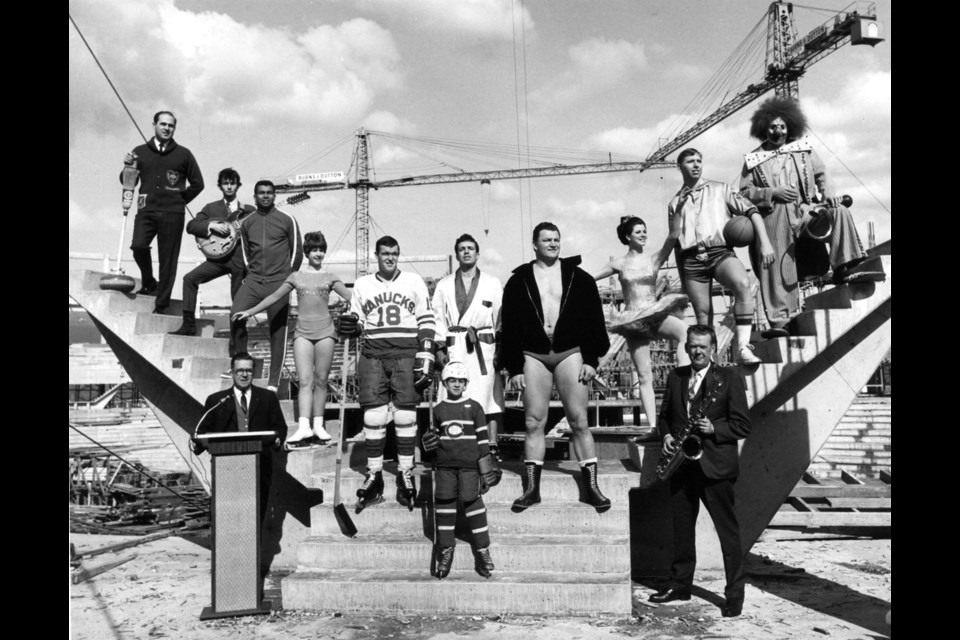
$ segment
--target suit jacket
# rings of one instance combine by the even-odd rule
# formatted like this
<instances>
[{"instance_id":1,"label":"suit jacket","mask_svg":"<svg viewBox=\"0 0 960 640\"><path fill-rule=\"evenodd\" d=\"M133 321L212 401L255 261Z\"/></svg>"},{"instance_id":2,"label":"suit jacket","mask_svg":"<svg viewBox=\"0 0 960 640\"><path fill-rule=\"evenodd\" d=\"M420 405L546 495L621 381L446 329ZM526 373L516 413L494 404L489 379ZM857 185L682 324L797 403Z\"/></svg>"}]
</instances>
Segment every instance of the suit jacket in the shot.
<instances>
[{"instance_id":1,"label":"suit jacket","mask_svg":"<svg viewBox=\"0 0 960 640\"><path fill-rule=\"evenodd\" d=\"M273 392L256 386L251 386L248 413L248 431L275 431L282 442L286 439L287 427L277 395ZM239 431L236 402L233 395L234 387L211 394L207 399L204 408L205 413L196 430L196 434L231 432Z\"/></svg>"},{"instance_id":2,"label":"suit jacket","mask_svg":"<svg viewBox=\"0 0 960 640\"><path fill-rule=\"evenodd\" d=\"M716 433L709 436L696 432L703 439L704 453L698 462L707 477L715 479L734 478L739 474L739 464L737 440L744 438L750 433L751 425L748 413L744 379L738 367L720 367L712 363L691 405L695 407L707 389L716 384L717 398L706 408L705 415L713 424ZM674 369L669 375L658 419L658 430L662 438L668 434L675 436L688 421L687 402L692 369L690 365Z\"/></svg>"}]
</instances>

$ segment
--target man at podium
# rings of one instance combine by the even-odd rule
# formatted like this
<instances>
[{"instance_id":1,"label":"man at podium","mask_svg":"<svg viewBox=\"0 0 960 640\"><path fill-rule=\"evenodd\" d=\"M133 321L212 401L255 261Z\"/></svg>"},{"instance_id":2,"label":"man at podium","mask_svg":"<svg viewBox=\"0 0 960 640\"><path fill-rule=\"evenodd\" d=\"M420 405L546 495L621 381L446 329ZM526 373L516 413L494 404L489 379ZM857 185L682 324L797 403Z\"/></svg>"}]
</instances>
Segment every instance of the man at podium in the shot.
<instances>
[{"instance_id":1,"label":"man at podium","mask_svg":"<svg viewBox=\"0 0 960 640\"><path fill-rule=\"evenodd\" d=\"M238 352L231 359L232 387L212 394L206 399L203 416L197 426L195 434L249 431L272 431L277 435L271 447L273 451L279 450L287 435L287 427L277 395L273 391L253 386L254 359L248 352ZM260 516L261 524L265 514L272 473L272 451L266 448L261 457ZM200 455L206 448L203 442L194 438L194 453Z\"/></svg>"}]
</instances>

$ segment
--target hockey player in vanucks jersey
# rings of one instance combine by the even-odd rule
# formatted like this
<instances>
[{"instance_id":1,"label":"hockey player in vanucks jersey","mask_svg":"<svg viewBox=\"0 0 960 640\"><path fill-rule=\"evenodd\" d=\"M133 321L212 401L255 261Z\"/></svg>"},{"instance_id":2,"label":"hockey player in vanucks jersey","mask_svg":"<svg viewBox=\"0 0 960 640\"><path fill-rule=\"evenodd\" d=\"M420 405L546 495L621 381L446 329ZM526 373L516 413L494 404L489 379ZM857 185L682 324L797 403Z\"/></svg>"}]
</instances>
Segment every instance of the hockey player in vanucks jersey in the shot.
<instances>
[{"instance_id":1,"label":"hockey player in vanucks jersey","mask_svg":"<svg viewBox=\"0 0 960 640\"><path fill-rule=\"evenodd\" d=\"M441 279L437 284L432 301L437 326L438 366L442 366L446 359L464 362L468 369L471 381L466 394L479 404L484 413L488 430L491 453L497 458L496 434L504 409L503 388L494 361L503 290L500 280L478 268L479 244L470 234L462 234L455 242L455 255L460 267L452 274ZM446 388L441 386L439 400L446 399Z\"/></svg>"},{"instance_id":2,"label":"hockey player in vanucks jersey","mask_svg":"<svg viewBox=\"0 0 960 640\"><path fill-rule=\"evenodd\" d=\"M386 426L391 420L388 404L392 403L398 454L397 501L412 510L416 491L412 475L416 434L416 407L420 401L420 392L432 383L435 360L435 323L426 285L420 276L399 271L398 264L400 249L397 240L386 235L375 242L378 272L356 279L349 313L340 318L340 334L348 337L360 334L364 337L358 362L359 402L362 411L367 458L367 474L363 485L358 491L358 510L381 501L384 486L382 476Z\"/></svg>"}]
</instances>

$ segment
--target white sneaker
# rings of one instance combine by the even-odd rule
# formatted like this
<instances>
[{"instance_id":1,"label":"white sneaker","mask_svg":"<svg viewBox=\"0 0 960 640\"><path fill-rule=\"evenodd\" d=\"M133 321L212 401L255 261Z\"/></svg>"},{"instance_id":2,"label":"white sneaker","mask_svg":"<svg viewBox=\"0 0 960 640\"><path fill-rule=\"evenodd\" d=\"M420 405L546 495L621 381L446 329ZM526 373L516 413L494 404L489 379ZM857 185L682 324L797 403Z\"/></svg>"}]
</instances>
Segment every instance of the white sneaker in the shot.
<instances>
[{"instance_id":1,"label":"white sneaker","mask_svg":"<svg viewBox=\"0 0 960 640\"><path fill-rule=\"evenodd\" d=\"M755 355L753 345L748 344L740 348L738 356L738 364L744 364L748 365L761 363L763 361Z\"/></svg>"},{"instance_id":2,"label":"white sneaker","mask_svg":"<svg viewBox=\"0 0 960 640\"><path fill-rule=\"evenodd\" d=\"M332 436L325 430L323 426L318 426L313 428L313 434L316 438L322 442L326 442L332 440Z\"/></svg>"}]
</instances>

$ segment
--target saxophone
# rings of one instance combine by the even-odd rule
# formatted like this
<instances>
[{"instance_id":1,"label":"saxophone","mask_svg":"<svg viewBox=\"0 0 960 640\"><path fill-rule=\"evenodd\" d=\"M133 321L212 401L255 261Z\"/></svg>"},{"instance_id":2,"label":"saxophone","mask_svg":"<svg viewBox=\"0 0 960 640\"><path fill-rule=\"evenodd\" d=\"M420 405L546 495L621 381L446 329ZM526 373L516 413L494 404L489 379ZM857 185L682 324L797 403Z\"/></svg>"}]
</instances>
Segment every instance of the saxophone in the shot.
<instances>
[{"instance_id":1,"label":"saxophone","mask_svg":"<svg viewBox=\"0 0 960 640\"><path fill-rule=\"evenodd\" d=\"M710 376L710 386L705 389L695 407L693 407L687 421L675 438L679 444L672 453L663 452L659 461L656 472L659 479L665 481L680 467L685 460L697 460L703 455L703 445L701 437L693 433L695 423L699 421L705 414L707 409L717 398L721 384L718 376Z\"/></svg>"}]
</instances>

